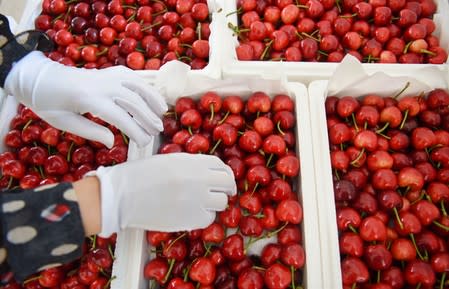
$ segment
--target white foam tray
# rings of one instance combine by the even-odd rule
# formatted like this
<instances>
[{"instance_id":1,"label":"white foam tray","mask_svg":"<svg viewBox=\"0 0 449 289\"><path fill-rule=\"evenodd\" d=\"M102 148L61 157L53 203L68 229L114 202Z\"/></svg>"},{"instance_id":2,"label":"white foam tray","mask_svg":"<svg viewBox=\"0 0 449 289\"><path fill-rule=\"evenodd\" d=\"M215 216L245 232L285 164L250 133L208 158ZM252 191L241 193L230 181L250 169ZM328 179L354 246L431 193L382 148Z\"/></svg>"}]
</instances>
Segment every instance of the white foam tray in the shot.
<instances>
[{"instance_id":1,"label":"white foam tray","mask_svg":"<svg viewBox=\"0 0 449 289\"><path fill-rule=\"evenodd\" d=\"M272 97L277 93L287 93L295 100L297 116L297 152L300 156L301 174L297 181L298 193L303 205L304 215L302 226L304 247L306 252L306 262L304 274L304 282L305 288L319 289L324 288L321 280L325 279L321 272L321 257L319 245L320 241L318 231L318 216L316 198L314 170L311 137L309 109L308 104L307 89L303 84L295 83L290 83L280 86L272 86L261 80L254 80L249 86L254 88L230 91L223 86L223 94L218 87L215 91L222 95L237 94L247 99L251 92L259 90L269 93ZM149 283L143 276L144 265L152 258L149 254L150 249L143 230L128 230L119 234L115 253L117 258L114 264L113 273L117 278L112 283L112 289L148 289ZM147 149L145 154L149 155L155 153L160 143L160 139L155 139L153 149ZM197 99L201 94L189 95Z\"/></svg>"},{"instance_id":2,"label":"white foam tray","mask_svg":"<svg viewBox=\"0 0 449 289\"><path fill-rule=\"evenodd\" d=\"M398 99L407 96L417 95L421 92L426 92L433 88L447 88L449 81L449 76L446 74L439 74L429 75L428 79L415 80L407 77L397 77L393 78L377 73L378 74L364 77L364 83L356 82L349 85L335 83L329 86L329 81L325 80L312 81L308 87L311 116L311 125L313 149L315 168L315 174L319 177L316 182L317 200L319 216L319 227L321 254L323 258L322 267L322 273L328 277L323 279L323 288L342 289L338 232L336 220L336 211L334 197L331 165L325 107L325 101L327 96L333 95L338 97L342 97L346 95L357 97L372 93L377 94L383 97L394 95L404 87L408 81L412 81L411 86L400 95ZM439 76L446 79L446 83L440 82L437 86L431 79ZM332 86L336 93L329 92L328 88ZM349 77L355 77L355 75L350 75ZM352 83L348 80L346 84Z\"/></svg>"},{"instance_id":3,"label":"white foam tray","mask_svg":"<svg viewBox=\"0 0 449 289\"><path fill-rule=\"evenodd\" d=\"M297 81L307 84L315 80L328 79L334 72L339 63L288 62L268 61L238 61L236 55L235 48L238 44L237 36L234 36L231 29L226 29L223 42L226 47L223 51L222 60L223 65L222 69L223 77L251 75L259 76L268 79L277 79L283 76L287 76L289 81ZM368 73L373 73L382 71L394 76L412 76L423 68L431 66L437 67L443 71L448 71L447 61L446 64L439 65L425 64L386 64L364 63L363 65ZM434 0L437 4L437 12L434 17L437 27L433 35L440 37L441 46L449 52L449 5L447 0ZM237 11L237 0L217 0L222 3L218 5L224 8L224 15L231 15L225 17L225 22L221 25L227 27L228 22L237 25L237 13L231 13Z\"/></svg>"},{"instance_id":4,"label":"white foam tray","mask_svg":"<svg viewBox=\"0 0 449 289\"><path fill-rule=\"evenodd\" d=\"M222 5L214 0L207 0L209 11L212 15L212 19L210 26L211 34L209 40L210 49L208 65L204 68L199 70L191 70L192 75L202 75L217 79L221 77L221 56L223 47L220 42L221 35L224 33L224 27L216 24L223 22L216 20L225 16L218 11L222 11ZM36 28L34 22L38 15L39 16L42 11L42 0L25 0L27 1L21 18L18 25L18 32ZM138 70L137 73L149 81L154 81L158 73L158 70Z\"/></svg>"}]
</instances>

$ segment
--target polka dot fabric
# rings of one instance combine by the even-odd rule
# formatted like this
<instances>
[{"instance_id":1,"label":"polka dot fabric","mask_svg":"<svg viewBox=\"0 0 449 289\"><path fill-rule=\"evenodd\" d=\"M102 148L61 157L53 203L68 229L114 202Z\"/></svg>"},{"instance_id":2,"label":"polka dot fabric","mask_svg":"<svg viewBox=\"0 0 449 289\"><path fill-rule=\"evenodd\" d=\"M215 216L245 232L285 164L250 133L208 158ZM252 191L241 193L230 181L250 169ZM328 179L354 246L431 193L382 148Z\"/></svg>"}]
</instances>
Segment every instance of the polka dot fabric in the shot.
<instances>
[{"instance_id":1,"label":"polka dot fabric","mask_svg":"<svg viewBox=\"0 0 449 289\"><path fill-rule=\"evenodd\" d=\"M16 274L15 279L22 280L31 274L44 268L48 268L58 264L63 264L80 257L82 253L82 246L84 239L84 233L78 205L72 185L68 182L55 185L37 188L33 190L22 190L18 193L11 191L0 195L2 219L3 246L0 246L0 262L7 263ZM16 257L8 259L8 254Z\"/></svg>"}]
</instances>

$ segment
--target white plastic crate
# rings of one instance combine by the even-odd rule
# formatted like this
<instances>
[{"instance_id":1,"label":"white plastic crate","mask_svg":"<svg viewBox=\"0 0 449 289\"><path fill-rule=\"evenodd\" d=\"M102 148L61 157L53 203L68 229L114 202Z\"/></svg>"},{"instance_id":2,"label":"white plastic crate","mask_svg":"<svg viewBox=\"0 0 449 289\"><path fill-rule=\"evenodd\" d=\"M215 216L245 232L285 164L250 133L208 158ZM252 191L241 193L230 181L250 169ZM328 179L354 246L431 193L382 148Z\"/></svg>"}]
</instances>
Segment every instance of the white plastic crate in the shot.
<instances>
[{"instance_id":1,"label":"white plastic crate","mask_svg":"<svg viewBox=\"0 0 449 289\"><path fill-rule=\"evenodd\" d=\"M213 0L207 0L207 2L212 19L210 25L211 33L209 39L210 52L209 53L209 63L205 68L198 70L191 70L192 75L202 75L217 79L221 77L221 68L222 64L221 62L222 46L220 42L221 36L224 32L224 28L217 24L224 22L218 19L224 17L223 13L218 12L223 10L221 4ZM19 22L18 32L32 29L35 29L34 21L39 16L42 11L42 0L27 0L22 16ZM138 70L137 73L149 81L154 81L158 73L158 70Z\"/></svg>"},{"instance_id":2,"label":"white plastic crate","mask_svg":"<svg viewBox=\"0 0 449 289\"><path fill-rule=\"evenodd\" d=\"M292 97L296 104L297 129L296 133L297 139L297 153L300 158L301 172L296 184L298 188L299 198L302 203L304 212L304 219L301 227L303 234L303 244L306 254L306 261L304 272L304 287L316 289L324 288L322 282L325 277L321 271L321 258L319 245L320 239L317 229L318 225L318 215L316 199L315 181L311 137L309 109L308 105L307 90L303 84L297 83L289 83L284 85L274 84L258 79L244 81L228 79L217 86L213 90L223 96L235 94L247 99L252 91L263 91L272 96L278 93L286 93ZM147 289L150 283L144 277L143 273L145 264L152 258L149 253L151 249L147 243L144 230L128 230L119 234L115 253L117 258L114 264L113 273L117 278L112 283L112 289ZM153 148L146 151L147 155L156 153L161 140L155 139ZM198 99L205 90L192 94L182 94ZM168 102L175 102L175 98Z\"/></svg>"},{"instance_id":3,"label":"white plastic crate","mask_svg":"<svg viewBox=\"0 0 449 289\"><path fill-rule=\"evenodd\" d=\"M235 48L238 44L238 40L231 29L226 29L223 42L226 47L223 51L223 62L222 72L224 77L252 75L270 79L277 79L282 76L286 76L289 81L298 81L307 84L314 80L329 79L333 74L339 63L321 62L303 62L257 61L239 61L236 55ZM447 61L446 64L439 65L425 64L387 64L365 63L363 65L367 72L372 73L382 71L393 76L413 76L421 69L427 67L436 67L443 71L448 71ZM437 27L433 35L440 37L440 45L449 52L449 3L445 0L434 0L437 4L437 11L433 18ZM234 26L238 24L238 18L235 12L237 9L237 0L219 0L224 11L225 17L225 22L220 26L227 26L231 22Z\"/></svg>"},{"instance_id":4,"label":"white plastic crate","mask_svg":"<svg viewBox=\"0 0 449 289\"><path fill-rule=\"evenodd\" d=\"M427 92L434 88L447 88L449 84L448 74L434 70L419 80L408 77L391 77L383 73L378 73L368 76L364 74L360 67L348 65L345 69L352 69L353 73L346 73L346 77L333 81L321 80L311 82L308 88L310 105L312 138L315 169L315 174L319 177L316 182L317 200L319 216L319 232L321 240L322 272L327 277L323 279L323 288L342 289L342 281L340 263L339 238L336 220L336 210L334 197L332 173L325 106L326 96L352 96L357 97L369 94L376 94L384 97L393 95L402 90L410 81L410 85L398 98L409 96L418 95L422 92Z\"/></svg>"}]
</instances>

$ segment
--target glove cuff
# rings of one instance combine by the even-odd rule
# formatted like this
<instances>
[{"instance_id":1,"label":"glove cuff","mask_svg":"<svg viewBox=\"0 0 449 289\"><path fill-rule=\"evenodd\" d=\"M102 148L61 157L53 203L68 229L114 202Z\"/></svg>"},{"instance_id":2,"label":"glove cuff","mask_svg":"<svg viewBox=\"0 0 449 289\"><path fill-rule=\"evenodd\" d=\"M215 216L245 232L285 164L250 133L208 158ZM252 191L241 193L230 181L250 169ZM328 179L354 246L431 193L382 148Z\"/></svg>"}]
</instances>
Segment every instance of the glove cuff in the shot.
<instances>
[{"instance_id":1,"label":"glove cuff","mask_svg":"<svg viewBox=\"0 0 449 289\"><path fill-rule=\"evenodd\" d=\"M111 177L109 173L110 168L101 166L96 171L92 171L86 174L84 177L93 176L97 177L100 183L101 197L101 231L98 235L106 238L110 236L114 233L120 231L120 224L119 219L120 215L119 208L119 197L116 193L112 184Z\"/></svg>"}]
</instances>

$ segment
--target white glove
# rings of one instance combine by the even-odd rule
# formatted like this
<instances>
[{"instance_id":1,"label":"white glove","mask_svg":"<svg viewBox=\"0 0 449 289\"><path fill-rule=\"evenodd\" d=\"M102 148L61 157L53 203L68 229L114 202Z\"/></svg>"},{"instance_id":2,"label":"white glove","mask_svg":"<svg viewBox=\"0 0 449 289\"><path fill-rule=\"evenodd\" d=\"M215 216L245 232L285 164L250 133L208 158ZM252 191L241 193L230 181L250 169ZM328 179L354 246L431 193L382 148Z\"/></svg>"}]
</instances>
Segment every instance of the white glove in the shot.
<instances>
[{"instance_id":1,"label":"white glove","mask_svg":"<svg viewBox=\"0 0 449 289\"><path fill-rule=\"evenodd\" d=\"M5 82L5 89L7 93L16 97L18 101L29 107L40 117L56 128L70 132L90 140L98 141L109 147L113 146L114 138L112 132L106 128L91 121L81 115L88 112L117 127L132 139L141 147L149 143L151 139L149 135L157 135L163 128L161 118L162 114L167 110L167 106L163 98L156 89L149 85L133 71L123 66L117 66L99 70L95 69L84 69L66 66L51 60L38 51L34 51L26 56L14 65Z\"/></svg>"},{"instance_id":2,"label":"white glove","mask_svg":"<svg viewBox=\"0 0 449 289\"><path fill-rule=\"evenodd\" d=\"M221 211L226 208L228 200L227 195L236 195L236 186L231 168L223 163L219 158L209 155L178 153L157 155L141 160L133 161L110 167L101 167L85 176L97 176L100 182L101 194L102 226L100 236L106 237L124 228L136 228L161 231L172 231L191 230L206 227L214 221L216 211Z\"/></svg>"}]
</instances>

